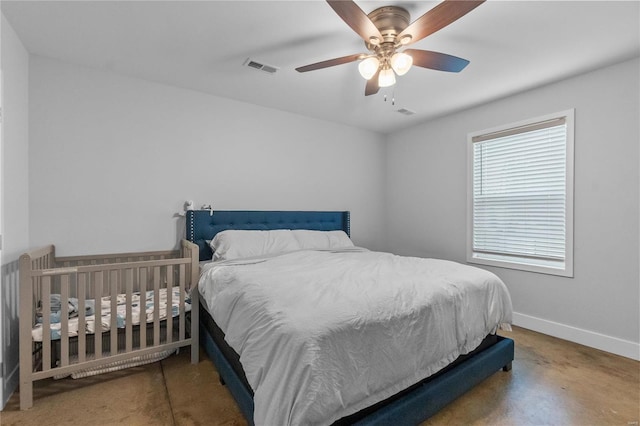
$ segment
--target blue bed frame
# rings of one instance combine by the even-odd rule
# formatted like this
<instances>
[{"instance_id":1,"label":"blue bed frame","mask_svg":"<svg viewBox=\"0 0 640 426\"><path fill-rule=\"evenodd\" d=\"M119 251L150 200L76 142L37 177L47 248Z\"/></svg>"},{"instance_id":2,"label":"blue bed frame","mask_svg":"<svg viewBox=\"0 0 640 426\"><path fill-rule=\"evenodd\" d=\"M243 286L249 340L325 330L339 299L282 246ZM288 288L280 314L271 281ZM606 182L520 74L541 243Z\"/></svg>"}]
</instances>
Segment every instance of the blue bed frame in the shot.
<instances>
[{"instance_id":1,"label":"blue bed frame","mask_svg":"<svg viewBox=\"0 0 640 426\"><path fill-rule=\"evenodd\" d=\"M514 355L514 342L510 339L499 336L497 343L468 358L445 373L414 388L399 398L392 401L352 424L359 425L416 425L435 414L445 406L499 370L510 371ZM200 246L200 260L209 260L212 254L207 242L213 238L217 232L227 229L240 229L259 230L282 229L343 230L350 234L350 213L345 211L322 212L318 211L217 211L202 210L187 212L187 238ZM215 364L221 379L227 386L249 424L253 425L254 406L252 393L247 389L207 330L201 323L200 330L200 341L208 355Z\"/></svg>"}]
</instances>

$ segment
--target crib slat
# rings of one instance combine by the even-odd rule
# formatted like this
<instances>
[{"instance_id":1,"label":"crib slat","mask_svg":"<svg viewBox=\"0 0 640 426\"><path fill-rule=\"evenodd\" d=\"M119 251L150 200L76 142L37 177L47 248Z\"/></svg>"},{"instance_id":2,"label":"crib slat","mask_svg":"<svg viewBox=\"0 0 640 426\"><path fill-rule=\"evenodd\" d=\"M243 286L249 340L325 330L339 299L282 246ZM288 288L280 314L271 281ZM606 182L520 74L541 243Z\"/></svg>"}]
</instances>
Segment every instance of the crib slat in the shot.
<instances>
[{"instance_id":1,"label":"crib slat","mask_svg":"<svg viewBox=\"0 0 640 426\"><path fill-rule=\"evenodd\" d=\"M117 337L118 337L117 316L117 307L118 285L118 275L117 271L111 271L107 276L109 277L110 293L111 310L110 317L110 354L115 356L118 352Z\"/></svg>"},{"instance_id":2,"label":"crib slat","mask_svg":"<svg viewBox=\"0 0 640 426\"><path fill-rule=\"evenodd\" d=\"M159 306L160 298L160 267L155 267L153 272L154 296L154 303L153 326L153 341L154 346L160 345L160 310Z\"/></svg>"},{"instance_id":3,"label":"crib slat","mask_svg":"<svg viewBox=\"0 0 640 426\"><path fill-rule=\"evenodd\" d=\"M166 343L172 342L173 338L173 284L174 280L173 273L173 267L170 265L166 267L167 285L167 300L166 329L167 336L166 339Z\"/></svg>"},{"instance_id":4,"label":"crib slat","mask_svg":"<svg viewBox=\"0 0 640 426\"><path fill-rule=\"evenodd\" d=\"M86 326L86 282L87 274L82 273L78 274L77 281L78 314L78 362L80 363L85 362L86 356L86 332L85 334Z\"/></svg>"},{"instance_id":5,"label":"crib slat","mask_svg":"<svg viewBox=\"0 0 640 426\"><path fill-rule=\"evenodd\" d=\"M102 304L103 284L103 272L96 272L94 277L95 289L94 298L95 296L95 307L94 338L94 356L96 360L102 358Z\"/></svg>"},{"instance_id":6,"label":"crib slat","mask_svg":"<svg viewBox=\"0 0 640 426\"><path fill-rule=\"evenodd\" d=\"M132 327L133 320L132 313L132 303L133 275L133 269L126 269L125 272L124 278L126 290L126 311L125 315L126 319L125 338L125 350L127 353L132 351L133 328Z\"/></svg>"},{"instance_id":7,"label":"crib slat","mask_svg":"<svg viewBox=\"0 0 640 426\"><path fill-rule=\"evenodd\" d=\"M19 319L19 353L20 365L24 367L19 369L20 403L20 409L23 410L29 408L33 405L33 381L32 374L35 369L33 351L34 347L32 335L32 328L35 324L35 319L33 299L34 295L38 297L40 289L36 284L37 278L31 276L32 265L32 261L28 254L22 254L19 260ZM40 297L34 300L41 300Z\"/></svg>"},{"instance_id":8,"label":"crib slat","mask_svg":"<svg viewBox=\"0 0 640 426\"><path fill-rule=\"evenodd\" d=\"M146 348L146 341L147 343L146 333L147 329L146 324L146 295L147 281L148 273L147 275L148 268L139 268L140 304L140 325L139 329L140 337L140 349Z\"/></svg>"},{"instance_id":9,"label":"crib slat","mask_svg":"<svg viewBox=\"0 0 640 426\"><path fill-rule=\"evenodd\" d=\"M197 245L191 244L192 247L189 251L189 257L191 260L191 266L189 270L189 279L188 283L190 294L191 311L190 318L190 332L191 352L191 364L198 364L199 360L199 294L197 286L198 286L199 266L199 251Z\"/></svg>"},{"instance_id":10,"label":"crib slat","mask_svg":"<svg viewBox=\"0 0 640 426\"><path fill-rule=\"evenodd\" d=\"M42 355L43 363L42 367L43 371L48 371L51 367L51 334L50 330L51 302L50 298L51 290L51 277L45 276L41 278L42 294L42 298L41 302L42 306L42 348L43 352Z\"/></svg>"},{"instance_id":11,"label":"crib slat","mask_svg":"<svg viewBox=\"0 0 640 426\"><path fill-rule=\"evenodd\" d=\"M61 276L61 287L60 291L61 305L61 311L60 315L61 319L61 336L60 340L61 352L61 366L67 366L69 362L69 290L70 276L66 274Z\"/></svg>"},{"instance_id":12,"label":"crib slat","mask_svg":"<svg viewBox=\"0 0 640 426\"><path fill-rule=\"evenodd\" d=\"M185 285L186 265L179 265L179 290L180 294L179 311L179 340L185 340Z\"/></svg>"}]
</instances>

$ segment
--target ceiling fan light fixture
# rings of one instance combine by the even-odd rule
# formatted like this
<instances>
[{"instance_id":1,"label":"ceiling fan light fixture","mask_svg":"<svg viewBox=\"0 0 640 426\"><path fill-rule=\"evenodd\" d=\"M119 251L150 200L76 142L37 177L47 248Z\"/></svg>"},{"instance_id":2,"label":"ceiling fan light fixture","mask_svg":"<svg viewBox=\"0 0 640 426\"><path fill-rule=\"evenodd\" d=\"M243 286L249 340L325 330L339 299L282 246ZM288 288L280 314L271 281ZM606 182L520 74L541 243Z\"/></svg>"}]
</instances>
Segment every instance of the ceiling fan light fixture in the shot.
<instances>
[{"instance_id":1,"label":"ceiling fan light fixture","mask_svg":"<svg viewBox=\"0 0 640 426\"><path fill-rule=\"evenodd\" d=\"M394 74L393 70L389 68L385 68L380 72L378 82L379 87L388 87L394 85L396 82L395 74Z\"/></svg>"},{"instance_id":2,"label":"ceiling fan light fixture","mask_svg":"<svg viewBox=\"0 0 640 426\"><path fill-rule=\"evenodd\" d=\"M361 61L358 67L358 69L362 77L367 80L369 80L374 76L378 70L380 63L377 57L371 56Z\"/></svg>"},{"instance_id":3,"label":"ceiling fan light fixture","mask_svg":"<svg viewBox=\"0 0 640 426\"><path fill-rule=\"evenodd\" d=\"M393 86L396 82L396 75L401 76L407 73L413 65L423 68L451 72L460 72L470 61L442 53L418 49L405 49L405 46L423 39L454 22L482 4L486 0L445 0L412 22L410 22L410 14L405 8L395 5L379 7L367 14L352 0L326 0L329 5L346 24L359 35L364 42L369 53L354 54L323 61L296 68L295 70L302 73L359 61L359 72L367 81L365 88L365 97L378 93L380 87ZM401 48L404 52L397 52Z\"/></svg>"},{"instance_id":4,"label":"ceiling fan light fixture","mask_svg":"<svg viewBox=\"0 0 640 426\"><path fill-rule=\"evenodd\" d=\"M409 55L405 53L399 52L394 54L391 58L390 62L391 66L397 75L401 76L407 73L410 69L413 63L413 58Z\"/></svg>"}]
</instances>

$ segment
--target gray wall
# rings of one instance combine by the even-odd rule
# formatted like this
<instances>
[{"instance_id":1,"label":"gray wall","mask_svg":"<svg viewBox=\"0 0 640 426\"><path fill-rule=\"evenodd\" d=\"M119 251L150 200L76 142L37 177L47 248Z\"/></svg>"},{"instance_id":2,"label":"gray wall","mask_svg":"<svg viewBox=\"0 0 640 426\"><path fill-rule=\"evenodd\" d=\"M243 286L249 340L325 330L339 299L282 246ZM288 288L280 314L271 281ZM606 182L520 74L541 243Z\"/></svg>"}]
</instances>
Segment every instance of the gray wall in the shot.
<instances>
[{"instance_id":1,"label":"gray wall","mask_svg":"<svg viewBox=\"0 0 640 426\"><path fill-rule=\"evenodd\" d=\"M467 133L575 107L575 192L574 237L575 277L570 278L488 267L505 281L513 298L516 323L554 335L638 358L639 320L639 173L639 63L635 59L432 121L389 136L387 174L388 236L391 250L398 253L466 261L466 147Z\"/></svg>"},{"instance_id":2,"label":"gray wall","mask_svg":"<svg viewBox=\"0 0 640 426\"><path fill-rule=\"evenodd\" d=\"M373 132L123 76L32 56L30 64L30 129L29 185L31 246L56 243L56 253L62 255L172 248L183 234L184 222L173 214L182 211L184 200L194 200L197 207L208 202L218 209L351 210L353 221L352 232L355 243L379 249L384 242L379 231L383 227L384 137Z\"/></svg>"},{"instance_id":3,"label":"gray wall","mask_svg":"<svg viewBox=\"0 0 640 426\"><path fill-rule=\"evenodd\" d=\"M0 203L1 231L3 238L0 292L0 361L3 370L0 374L0 407L2 407L18 384L18 340L17 301L18 289L17 260L20 254L28 248L29 240L28 201L28 77L29 55L11 26L2 14L1 31L1 65L3 77L3 125L1 164L2 199Z\"/></svg>"},{"instance_id":4,"label":"gray wall","mask_svg":"<svg viewBox=\"0 0 640 426\"><path fill-rule=\"evenodd\" d=\"M28 85L29 55L9 23L2 15L2 38L1 46L2 66L4 82L3 89L3 151L2 172L3 198L2 202L3 236L3 246L2 250L3 262L16 260L28 245L29 235L28 206L28 170L29 166L28 149L29 145L28 96L29 90Z\"/></svg>"}]
</instances>

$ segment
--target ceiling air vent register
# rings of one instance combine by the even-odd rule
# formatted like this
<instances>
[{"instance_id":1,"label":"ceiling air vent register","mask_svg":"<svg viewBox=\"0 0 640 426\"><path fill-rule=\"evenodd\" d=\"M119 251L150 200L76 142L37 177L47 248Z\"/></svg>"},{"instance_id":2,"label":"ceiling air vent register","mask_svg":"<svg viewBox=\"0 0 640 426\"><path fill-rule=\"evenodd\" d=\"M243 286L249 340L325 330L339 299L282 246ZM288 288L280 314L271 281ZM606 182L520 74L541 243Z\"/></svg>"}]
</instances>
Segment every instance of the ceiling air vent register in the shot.
<instances>
[{"instance_id":1,"label":"ceiling air vent register","mask_svg":"<svg viewBox=\"0 0 640 426\"><path fill-rule=\"evenodd\" d=\"M269 65L258 62L249 58L245 61L244 65L250 68L252 68L270 74L275 74L278 70L279 68Z\"/></svg>"},{"instance_id":2,"label":"ceiling air vent register","mask_svg":"<svg viewBox=\"0 0 640 426\"><path fill-rule=\"evenodd\" d=\"M416 112L405 108L400 108L402 109L398 109L397 112L407 116L416 114L414 113Z\"/></svg>"}]
</instances>

